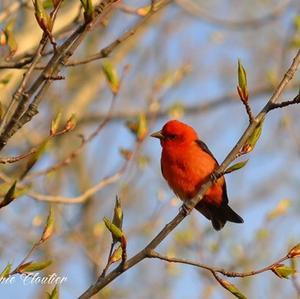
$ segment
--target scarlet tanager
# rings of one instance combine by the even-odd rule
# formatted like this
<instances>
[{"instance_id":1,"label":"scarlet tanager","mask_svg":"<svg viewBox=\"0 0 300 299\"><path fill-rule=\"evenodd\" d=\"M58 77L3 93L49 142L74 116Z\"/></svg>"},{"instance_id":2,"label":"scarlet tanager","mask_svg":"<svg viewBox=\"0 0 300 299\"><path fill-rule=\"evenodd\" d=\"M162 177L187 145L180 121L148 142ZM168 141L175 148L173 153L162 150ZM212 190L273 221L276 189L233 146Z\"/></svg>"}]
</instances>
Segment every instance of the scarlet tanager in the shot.
<instances>
[{"instance_id":1,"label":"scarlet tanager","mask_svg":"<svg viewBox=\"0 0 300 299\"><path fill-rule=\"evenodd\" d=\"M219 164L204 142L199 139L197 133L192 127L177 120L171 120L164 125L161 131L155 132L151 136L159 139L162 147L161 162L161 168L163 176L166 180L173 191L181 200L186 201L195 197L199 190L201 185L206 181ZM243 219L229 207L225 179L221 176L208 190L201 201L197 204L195 208L211 221L215 230L221 230L227 221L238 223L243 223Z\"/></svg>"}]
</instances>

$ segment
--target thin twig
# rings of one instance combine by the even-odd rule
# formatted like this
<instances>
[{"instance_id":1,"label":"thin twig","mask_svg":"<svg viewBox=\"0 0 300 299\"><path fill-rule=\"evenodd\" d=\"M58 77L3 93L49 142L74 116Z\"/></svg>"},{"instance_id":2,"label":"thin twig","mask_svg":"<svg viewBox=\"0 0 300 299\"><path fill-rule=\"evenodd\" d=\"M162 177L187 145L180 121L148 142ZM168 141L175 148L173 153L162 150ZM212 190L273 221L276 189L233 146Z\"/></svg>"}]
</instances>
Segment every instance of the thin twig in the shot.
<instances>
[{"instance_id":1,"label":"thin twig","mask_svg":"<svg viewBox=\"0 0 300 299\"><path fill-rule=\"evenodd\" d=\"M112 241L111 245L107 261L106 265L103 270L100 276L103 277L105 277L106 273L108 270L111 264L112 264L111 259L111 258L113 251L115 243L113 242Z\"/></svg>"},{"instance_id":2,"label":"thin twig","mask_svg":"<svg viewBox=\"0 0 300 299\"><path fill-rule=\"evenodd\" d=\"M220 108L228 104L234 104L240 102L236 100L240 97L235 92L226 94L210 99L203 99L195 100L197 104L184 107L184 115L197 115L205 113L214 109ZM124 111L115 111L111 116L111 121L120 121L136 117L141 114L144 114L146 117L151 119L154 115L158 118L166 117L170 112L170 107L165 107L167 108L162 108L158 111L140 110ZM273 91L273 87L268 84L266 85L262 85L255 88L249 92L253 98L252 101L262 99L258 96L268 95L267 94ZM101 119L105 118L105 114L90 114L78 121L84 124L88 123L92 123ZM297 84L291 84L291 88L297 87Z\"/></svg>"},{"instance_id":3,"label":"thin twig","mask_svg":"<svg viewBox=\"0 0 300 299\"><path fill-rule=\"evenodd\" d=\"M16 156L8 157L0 157L0 164L9 164L17 162L26 158L32 155L37 152L44 143L48 140L53 138L64 134L72 130L74 128L70 127L66 127L60 131L54 132L56 133L51 134L44 139L46 140L44 140L37 145L35 146L25 153Z\"/></svg>"},{"instance_id":4,"label":"thin twig","mask_svg":"<svg viewBox=\"0 0 300 299\"><path fill-rule=\"evenodd\" d=\"M252 123L254 121L254 117L251 107L249 103L249 101L243 101L242 99L242 102L245 107L247 114L249 118L249 123Z\"/></svg>"},{"instance_id":5,"label":"thin twig","mask_svg":"<svg viewBox=\"0 0 300 299\"><path fill-rule=\"evenodd\" d=\"M111 103L105 118L101 121L95 131L90 134L87 138L82 137L82 141L81 144L66 157L61 161L60 161L44 170L35 173L28 177L26 177L30 179L43 175L48 174L70 164L82 151L87 144L91 142L94 138L98 136L101 131L109 121L116 101L120 91L126 71L124 68L123 71L120 77L119 86L119 87L118 91L112 94L112 98Z\"/></svg>"},{"instance_id":6,"label":"thin twig","mask_svg":"<svg viewBox=\"0 0 300 299\"><path fill-rule=\"evenodd\" d=\"M289 105L298 104L300 103L300 93L293 99L288 101L284 101L279 103L274 103L271 105L270 106L269 111L279 108L283 108L289 106Z\"/></svg>"},{"instance_id":7,"label":"thin twig","mask_svg":"<svg viewBox=\"0 0 300 299\"><path fill-rule=\"evenodd\" d=\"M76 197L66 197L62 196L46 195L31 191L28 192L27 195L35 199L40 201L44 201L56 203L75 204L81 203L85 201L90 197L105 187L117 181L122 175L125 169L125 164L121 169L112 175L101 179L100 181L90 188L85 191L80 195Z\"/></svg>"},{"instance_id":8,"label":"thin twig","mask_svg":"<svg viewBox=\"0 0 300 299\"><path fill-rule=\"evenodd\" d=\"M32 254L37 247L42 243L40 242L36 242L38 243L34 243L33 245L26 255L18 265L10 274L11 275L12 275L16 274L20 272L20 270L19 270L21 266L25 263Z\"/></svg>"},{"instance_id":9,"label":"thin twig","mask_svg":"<svg viewBox=\"0 0 300 299\"><path fill-rule=\"evenodd\" d=\"M152 10L143 17L131 28L123 34L110 44L96 53L89 56L81 60L71 61L67 63L66 62L66 66L70 66L72 67L92 62L96 60L102 59L108 57L111 53L114 50L121 45L125 41L135 34L138 29L142 27L155 13L166 5L172 1L170 0L166 1L159 1L163 3L159 6L156 3L156 8Z\"/></svg>"},{"instance_id":10,"label":"thin twig","mask_svg":"<svg viewBox=\"0 0 300 299\"><path fill-rule=\"evenodd\" d=\"M234 277L232 278L242 277L246 277L255 275L271 270L274 266L279 264L289 259L288 255L286 255L278 260L267 266L257 270L255 270L244 272L239 272L229 271L222 268L218 268L186 259L179 258L166 256L162 255L157 252L153 250L154 251L149 251L147 257L150 258L155 258L169 262L185 264L193 266L204 269L210 271L216 272L228 277Z\"/></svg>"}]
</instances>

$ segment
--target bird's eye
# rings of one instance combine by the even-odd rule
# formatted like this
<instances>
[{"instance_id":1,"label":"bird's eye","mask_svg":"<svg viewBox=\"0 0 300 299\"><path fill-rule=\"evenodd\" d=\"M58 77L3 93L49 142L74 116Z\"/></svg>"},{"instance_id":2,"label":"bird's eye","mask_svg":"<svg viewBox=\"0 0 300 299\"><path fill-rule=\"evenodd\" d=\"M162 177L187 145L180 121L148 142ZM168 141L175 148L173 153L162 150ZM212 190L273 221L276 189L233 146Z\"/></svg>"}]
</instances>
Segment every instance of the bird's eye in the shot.
<instances>
[{"instance_id":1,"label":"bird's eye","mask_svg":"<svg viewBox=\"0 0 300 299\"><path fill-rule=\"evenodd\" d=\"M169 134L167 138L171 140L173 140L177 137L176 136L175 134L170 134L170 136Z\"/></svg>"}]
</instances>

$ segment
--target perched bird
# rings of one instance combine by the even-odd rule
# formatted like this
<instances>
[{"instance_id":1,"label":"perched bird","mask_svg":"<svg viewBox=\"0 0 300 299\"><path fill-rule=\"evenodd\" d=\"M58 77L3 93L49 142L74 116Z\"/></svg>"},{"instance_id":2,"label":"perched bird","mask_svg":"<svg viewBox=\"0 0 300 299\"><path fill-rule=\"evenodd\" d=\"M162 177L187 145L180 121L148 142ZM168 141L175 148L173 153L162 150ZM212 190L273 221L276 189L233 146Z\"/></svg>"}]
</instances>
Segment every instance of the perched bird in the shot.
<instances>
[{"instance_id":1,"label":"perched bird","mask_svg":"<svg viewBox=\"0 0 300 299\"><path fill-rule=\"evenodd\" d=\"M161 131L155 132L151 136L159 139L162 147L161 164L162 174L174 192L181 200L185 201L193 198L198 192L201 186L218 166L218 163L204 142L199 139L197 133L192 127L177 120L171 120L164 125ZM221 230L227 221L238 223L243 223L243 219L229 207L225 179L222 177L218 179L206 193L201 201L197 204L195 208L211 221L215 230Z\"/></svg>"}]
</instances>

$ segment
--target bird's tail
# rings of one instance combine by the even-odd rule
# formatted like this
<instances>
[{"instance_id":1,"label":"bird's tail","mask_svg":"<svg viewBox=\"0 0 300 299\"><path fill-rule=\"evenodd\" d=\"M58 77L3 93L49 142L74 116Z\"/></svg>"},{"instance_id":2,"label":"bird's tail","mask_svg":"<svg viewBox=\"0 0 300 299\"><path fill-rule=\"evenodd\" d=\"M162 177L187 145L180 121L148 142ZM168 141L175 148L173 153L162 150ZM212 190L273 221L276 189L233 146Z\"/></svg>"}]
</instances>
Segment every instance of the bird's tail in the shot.
<instances>
[{"instance_id":1,"label":"bird's tail","mask_svg":"<svg viewBox=\"0 0 300 299\"><path fill-rule=\"evenodd\" d=\"M239 215L230 208L227 204L220 207L218 207L210 205L201 205L197 204L196 209L209 219L210 219L215 230L219 230L222 229L227 221L237 223L242 223L245 221Z\"/></svg>"}]
</instances>

